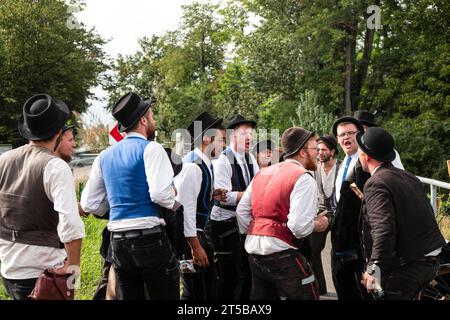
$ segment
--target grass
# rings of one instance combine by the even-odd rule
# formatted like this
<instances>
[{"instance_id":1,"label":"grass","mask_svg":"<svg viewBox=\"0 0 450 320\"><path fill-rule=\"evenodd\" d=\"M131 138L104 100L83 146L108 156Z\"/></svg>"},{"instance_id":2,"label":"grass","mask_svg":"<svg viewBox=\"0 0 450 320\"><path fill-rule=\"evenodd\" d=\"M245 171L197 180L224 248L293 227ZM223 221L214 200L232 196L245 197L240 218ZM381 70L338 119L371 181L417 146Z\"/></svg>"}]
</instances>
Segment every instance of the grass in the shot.
<instances>
[{"instance_id":1,"label":"grass","mask_svg":"<svg viewBox=\"0 0 450 320\"><path fill-rule=\"evenodd\" d=\"M83 219L85 226L86 236L83 242L81 257L81 275L80 288L76 291L75 300L91 300L99 281L101 277L101 257L99 251L102 239L102 231L106 224L107 220L99 220L92 216ZM0 300L7 300L9 298L2 284L0 284Z\"/></svg>"}]
</instances>

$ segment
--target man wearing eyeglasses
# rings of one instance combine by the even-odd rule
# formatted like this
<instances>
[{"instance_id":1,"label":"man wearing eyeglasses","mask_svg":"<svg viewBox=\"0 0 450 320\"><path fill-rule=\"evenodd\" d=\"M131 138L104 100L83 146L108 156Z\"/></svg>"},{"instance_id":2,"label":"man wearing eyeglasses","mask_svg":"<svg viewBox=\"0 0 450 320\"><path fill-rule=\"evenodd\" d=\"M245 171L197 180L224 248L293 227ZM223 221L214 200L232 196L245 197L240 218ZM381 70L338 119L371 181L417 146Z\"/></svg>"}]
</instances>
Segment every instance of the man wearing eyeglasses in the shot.
<instances>
[{"instance_id":1,"label":"man wearing eyeglasses","mask_svg":"<svg viewBox=\"0 0 450 320\"><path fill-rule=\"evenodd\" d=\"M364 133L364 129L362 125L359 121L352 117L347 116L337 119L333 125L332 130L345 154L345 158L343 159L342 164L339 170L337 175L335 184L336 196L336 200L339 201L342 183L346 178L348 173L350 173L356 163L358 159L358 146L355 137L356 133L360 131Z\"/></svg>"},{"instance_id":2,"label":"man wearing eyeglasses","mask_svg":"<svg viewBox=\"0 0 450 320\"><path fill-rule=\"evenodd\" d=\"M361 202L353 193L349 186L348 178L358 161L358 147L355 136L357 132L364 132L364 126L355 118L346 116L336 120L333 125L332 130L345 154L344 158L338 171L335 183L335 188L337 207L335 213L335 217L331 233L332 250L331 251L331 262L332 276L337 295L339 300L360 300L364 298L364 293L360 284L361 274L364 266L361 253L358 220Z\"/></svg>"}]
</instances>

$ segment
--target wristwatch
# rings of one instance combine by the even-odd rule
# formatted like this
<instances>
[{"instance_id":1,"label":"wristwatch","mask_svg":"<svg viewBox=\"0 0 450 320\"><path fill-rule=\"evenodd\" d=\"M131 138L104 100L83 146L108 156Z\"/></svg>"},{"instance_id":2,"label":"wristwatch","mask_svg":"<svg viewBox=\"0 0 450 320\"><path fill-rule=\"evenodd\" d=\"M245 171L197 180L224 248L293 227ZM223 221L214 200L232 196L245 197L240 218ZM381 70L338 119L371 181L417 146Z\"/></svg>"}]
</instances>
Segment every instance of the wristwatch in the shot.
<instances>
[{"instance_id":1,"label":"wristwatch","mask_svg":"<svg viewBox=\"0 0 450 320\"><path fill-rule=\"evenodd\" d=\"M370 266L368 266L367 270L366 270L368 274L372 276L373 274L374 276L377 267L379 268L377 264L378 264L378 261L374 261Z\"/></svg>"}]
</instances>

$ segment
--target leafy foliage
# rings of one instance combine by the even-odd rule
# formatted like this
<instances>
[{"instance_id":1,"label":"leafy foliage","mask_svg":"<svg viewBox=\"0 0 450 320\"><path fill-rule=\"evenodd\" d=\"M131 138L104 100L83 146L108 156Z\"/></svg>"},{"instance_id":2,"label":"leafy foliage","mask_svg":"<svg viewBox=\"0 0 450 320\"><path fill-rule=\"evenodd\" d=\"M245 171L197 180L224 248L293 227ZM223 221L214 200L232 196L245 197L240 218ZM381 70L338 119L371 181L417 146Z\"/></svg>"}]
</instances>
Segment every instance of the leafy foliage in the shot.
<instances>
[{"instance_id":1,"label":"leafy foliage","mask_svg":"<svg viewBox=\"0 0 450 320\"><path fill-rule=\"evenodd\" d=\"M82 24L76 28L71 28L68 24L70 18L69 5L82 8L84 3L80 0L72 0L69 4L56 0L29 1L25 0L1 0L0 5L0 142L11 143L15 146L23 142L17 131L17 122L22 112L22 107L27 98L35 94L42 93L47 93L66 102L71 110L82 112L87 108L87 99L92 96L91 89L102 82L100 74L106 70L105 57L102 46L105 42L92 30L87 30Z\"/></svg>"}]
</instances>

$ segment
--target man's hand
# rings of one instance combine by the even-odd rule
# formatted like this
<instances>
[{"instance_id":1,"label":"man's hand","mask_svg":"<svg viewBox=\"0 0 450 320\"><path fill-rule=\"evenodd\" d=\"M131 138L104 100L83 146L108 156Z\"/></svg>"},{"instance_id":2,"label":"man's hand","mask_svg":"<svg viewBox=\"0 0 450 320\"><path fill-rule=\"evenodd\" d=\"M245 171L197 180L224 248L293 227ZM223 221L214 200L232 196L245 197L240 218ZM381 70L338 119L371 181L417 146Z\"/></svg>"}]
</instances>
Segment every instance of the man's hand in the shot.
<instances>
[{"instance_id":1,"label":"man's hand","mask_svg":"<svg viewBox=\"0 0 450 320\"><path fill-rule=\"evenodd\" d=\"M326 230L328 226L329 222L328 223L327 211L323 211L316 216L314 220L314 232L322 232Z\"/></svg>"},{"instance_id":2,"label":"man's hand","mask_svg":"<svg viewBox=\"0 0 450 320\"><path fill-rule=\"evenodd\" d=\"M215 189L213 192L213 196L214 200L221 202L225 202L227 199L227 195L228 191L225 189Z\"/></svg>"},{"instance_id":3,"label":"man's hand","mask_svg":"<svg viewBox=\"0 0 450 320\"><path fill-rule=\"evenodd\" d=\"M88 217L89 215L89 213L86 213L81 206L79 202L77 203L78 207L79 215L82 217Z\"/></svg>"},{"instance_id":4,"label":"man's hand","mask_svg":"<svg viewBox=\"0 0 450 320\"><path fill-rule=\"evenodd\" d=\"M58 275L62 275L73 274L77 276L80 274L80 268L78 265L74 265L70 266L67 260L66 260L61 268L55 269L49 269L49 272Z\"/></svg>"},{"instance_id":5,"label":"man's hand","mask_svg":"<svg viewBox=\"0 0 450 320\"><path fill-rule=\"evenodd\" d=\"M365 272L362 277L361 284L365 286L363 287L366 287L368 293L370 293L372 291L376 293L377 293L379 288L380 288L380 285L376 277L369 275L368 272Z\"/></svg>"},{"instance_id":6,"label":"man's hand","mask_svg":"<svg viewBox=\"0 0 450 320\"><path fill-rule=\"evenodd\" d=\"M185 239L188 241L189 245L191 248L191 252L193 259L193 263L198 266L201 267L208 267L209 265L209 261L207 256L197 237L189 237Z\"/></svg>"}]
</instances>

